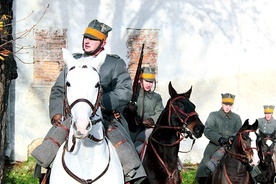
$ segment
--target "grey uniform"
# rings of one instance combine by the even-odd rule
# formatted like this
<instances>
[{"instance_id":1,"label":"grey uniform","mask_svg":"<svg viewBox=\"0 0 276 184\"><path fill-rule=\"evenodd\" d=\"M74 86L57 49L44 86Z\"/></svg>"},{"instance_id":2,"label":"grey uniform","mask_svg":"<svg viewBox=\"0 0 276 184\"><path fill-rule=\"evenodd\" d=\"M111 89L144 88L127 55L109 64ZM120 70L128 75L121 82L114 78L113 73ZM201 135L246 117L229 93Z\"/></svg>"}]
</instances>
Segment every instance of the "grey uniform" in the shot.
<instances>
[{"instance_id":1,"label":"grey uniform","mask_svg":"<svg viewBox=\"0 0 276 184\"><path fill-rule=\"evenodd\" d=\"M218 141L220 137L227 138L232 135L233 135L239 130L242 125L242 123L241 119L239 115L230 111L229 113L225 114L222 108L218 111L212 112L209 115L205 124L204 135L210 140L208 144L205 149L203 157L198 167L196 175L197 178L201 177L205 177L209 176L205 173L205 165L210 159L214 152L221 147Z\"/></svg>"},{"instance_id":2,"label":"grey uniform","mask_svg":"<svg viewBox=\"0 0 276 184\"><path fill-rule=\"evenodd\" d=\"M271 134L275 131L273 130L276 130L276 121L273 117L268 121L264 118L259 118L258 121L259 130L263 133L266 134Z\"/></svg>"},{"instance_id":3,"label":"grey uniform","mask_svg":"<svg viewBox=\"0 0 276 184\"><path fill-rule=\"evenodd\" d=\"M148 118L152 118L154 122L155 124L160 115L164 108L162 101L161 95L153 91L146 92L141 87L139 93L137 100L137 113L143 120ZM143 141L147 142L148 138L152 131L152 128L144 128L138 127L135 132L130 132L136 148L138 152L140 152L142 148Z\"/></svg>"},{"instance_id":4,"label":"grey uniform","mask_svg":"<svg viewBox=\"0 0 276 184\"><path fill-rule=\"evenodd\" d=\"M103 88L102 103L106 111L111 111L115 109L122 111L125 105L127 105L131 99L132 95L132 82L129 74L126 68L125 62L117 55L107 55L107 56L99 71L101 79L101 84ZM50 98L50 106L49 104L50 118L52 118L56 114L63 114L62 110L63 108L63 102L64 82L65 70L63 70L59 76L55 84L52 88ZM78 54L74 56L77 59L83 56L82 54Z\"/></svg>"}]
</instances>

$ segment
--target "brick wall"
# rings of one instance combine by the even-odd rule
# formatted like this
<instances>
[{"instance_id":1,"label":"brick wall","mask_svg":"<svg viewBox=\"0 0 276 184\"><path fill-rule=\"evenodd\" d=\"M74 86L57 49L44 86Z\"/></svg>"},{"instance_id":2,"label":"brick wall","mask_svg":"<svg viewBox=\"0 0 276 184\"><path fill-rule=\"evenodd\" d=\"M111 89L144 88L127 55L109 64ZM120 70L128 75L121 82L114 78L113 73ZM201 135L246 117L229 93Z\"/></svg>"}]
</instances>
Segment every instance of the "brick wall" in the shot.
<instances>
[{"instance_id":1,"label":"brick wall","mask_svg":"<svg viewBox=\"0 0 276 184\"><path fill-rule=\"evenodd\" d=\"M129 72L131 76L132 79L134 79L140 56L142 47L142 44L144 44L144 55L143 59L142 66L144 66L148 65L152 67L156 67L156 75L158 72L157 64L158 48L158 44L159 30L155 29L133 29L129 28L128 30L127 28L127 43L126 43L128 51L127 56L129 59Z\"/></svg>"},{"instance_id":2,"label":"brick wall","mask_svg":"<svg viewBox=\"0 0 276 184\"><path fill-rule=\"evenodd\" d=\"M34 35L36 43L34 51L34 70L33 85L44 86L51 86L55 81L57 77L64 65L62 57L62 52L61 48L66 48L66 35L67 29L63 29L49 28L50 29L35 30Z\"/></svg>"}]
</instances>

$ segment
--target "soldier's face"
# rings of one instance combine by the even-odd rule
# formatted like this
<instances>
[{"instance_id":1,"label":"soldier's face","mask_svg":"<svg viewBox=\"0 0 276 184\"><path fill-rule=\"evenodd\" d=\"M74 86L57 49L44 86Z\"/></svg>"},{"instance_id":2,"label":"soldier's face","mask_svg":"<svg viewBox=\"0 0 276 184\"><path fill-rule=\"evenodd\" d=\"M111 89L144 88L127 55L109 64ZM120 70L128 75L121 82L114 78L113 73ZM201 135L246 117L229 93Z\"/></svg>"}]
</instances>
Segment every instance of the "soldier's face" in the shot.
<instances>
[{"instance_id":1,"label":"soldier's face","mask_svg":"<svg viewBox=\"0 0 276 184\"><path fill-rule=\"evenodd\" d=\"M82 38L84 39L83 42L83 47L86 53L87 52L92 52L96 50L100 44L101 43L100 40L96 40L86 37ZM101 46L103 48L106 43L105 40Z\"/></svg>"},{"instance_id":2,"label":"soldier's face","mask_svg":"<svg viewBox=\"0 0 276 184\"><path fill-rule=\"evenodd\" d=\"M222 103L222 108L225 113L229 113L231 110L233 106L234 105L226 104Z\"/></svg>"},{"instance_id":3,"label":"soldier's face","mask_svg":"<svg viewBox=\"0 0 276 184\"><path fill-rule=\"evenodd\" d=\"M150 91L153 85L153 82L151 81L147 81L143 79L142 80L141 86L144 88L145 91Z\"/></svg>"},{"instance_id":4,"label":"soldier's face","mask_svg":"<svg viewBox=\"0 0 276 184\"><path fill-rule=\"evenodd\" d=\"M265 119L269 121L271 119L272 115L272 113L265 113Z\"/></svg>"}]
</instances>

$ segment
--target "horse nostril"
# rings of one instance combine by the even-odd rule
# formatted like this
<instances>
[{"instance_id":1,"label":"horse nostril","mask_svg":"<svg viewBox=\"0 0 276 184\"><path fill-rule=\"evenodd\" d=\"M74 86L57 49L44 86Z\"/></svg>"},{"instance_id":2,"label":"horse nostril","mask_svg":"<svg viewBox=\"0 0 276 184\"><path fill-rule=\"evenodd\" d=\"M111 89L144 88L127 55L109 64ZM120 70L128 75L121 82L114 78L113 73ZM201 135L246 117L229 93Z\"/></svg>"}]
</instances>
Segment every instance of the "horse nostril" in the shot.
<instances>
[{"instance_id":1,"label":"horse nostril","mask_svg":"<svg viewBox=\"0 0 276 184\"><path fill-rule=\"evenodd\" d=\"M86 128L86 130L89 130L91 128L91 124L89 123Z\"/></svg>"}]
</instances>

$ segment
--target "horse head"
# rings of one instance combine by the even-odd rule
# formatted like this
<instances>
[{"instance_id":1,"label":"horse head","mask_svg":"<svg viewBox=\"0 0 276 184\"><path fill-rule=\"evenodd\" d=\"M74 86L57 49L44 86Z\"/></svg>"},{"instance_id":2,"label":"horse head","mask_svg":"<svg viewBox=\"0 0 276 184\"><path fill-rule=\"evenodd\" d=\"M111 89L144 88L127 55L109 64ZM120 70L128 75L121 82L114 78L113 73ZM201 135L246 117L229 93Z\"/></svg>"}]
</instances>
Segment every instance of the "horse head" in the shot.
<instances>
[{"instance_id":1,"label":"horse head","mask_svg":"<svg viewBox=\"0 0 276 184\"><path fill-rule=\"evenodd\" d=\"M258 140L257 138L256 144L257 144L259 149L258 153L259 159L260 157L261 162L263 162L267 164L269 164L274 161L273 160L272 157L274 153L274 149L275 143L274 145L275 135L276 131L274 129L274 132L270 134L266 134L259 131L258 136Z\"/></svg>"},{"instance_id":2,"label":"horse head","mask_svg":"<svg viewBox=\"0 0 276 184\"><path fill-rule=\"evenodd\" d=\"M251 126L249 123L249 119L247 119L237 133L234 139L233 144L231 148L231 152L237 151L236 152L237 154L236 155L244 162L246 162L251 163L254 157L254 154L253 149L257 148L256 147L252 147L251 143L252 141L252 136L253 138L258 127L258 123L257 119Z\"/></svg>"},{"instance_id":3,"label":"horse head","mask_svg":"<svg viewBox=\"0 0 276 184\"><path fill-rule=\"evenodd\" d=\"M170 108L169 111L171 114L171 123L174 124L172 123L176 124L171 126L179 126L183 127L184 132L190 134L190 137L194 136L196 138L200 138L202 135L204 130L204 126L198 116L198 115L195 110L196 106L189 100L192 90L192 86L187 92L180 94L178 94L170 82L169 85L169 93L171 97L167 105Z\"/></svg>"},{"instance_id":4,"label":"horse head","mask_svg":"<svg viewBox=\"0 0 276 184\"><path fill-rule=\"evenodd\" d=\"M65 78L65 88L66 96L69 107L70 114L72 118L72 125L71 129L73 129L75 137L83 139L88 136L89 131L91 131L93 124L92 117L97 116L101 117L101 112L98 108L100 104L100 77L97 71L102 64L103 60L97 60L90 57L86 57L79 59L75 59L69 51L63 48L63 58L65 63L67 67L67 72Z\"/></svg>"}]
</instances>

